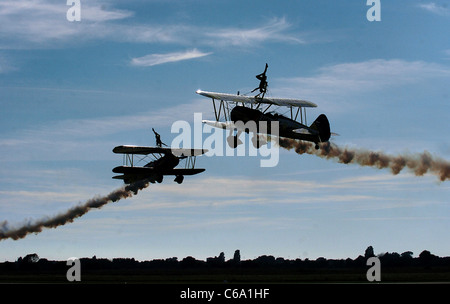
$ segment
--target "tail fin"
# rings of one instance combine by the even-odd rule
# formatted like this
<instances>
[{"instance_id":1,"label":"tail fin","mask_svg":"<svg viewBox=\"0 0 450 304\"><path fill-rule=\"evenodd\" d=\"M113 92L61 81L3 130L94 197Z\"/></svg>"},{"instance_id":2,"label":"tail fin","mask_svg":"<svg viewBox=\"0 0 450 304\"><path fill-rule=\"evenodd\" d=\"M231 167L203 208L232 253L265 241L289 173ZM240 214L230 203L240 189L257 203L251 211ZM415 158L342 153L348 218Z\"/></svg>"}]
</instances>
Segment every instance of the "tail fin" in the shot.
<instances>
[{"instance_id":1,"label":"tail fin","mask_svg":"<svg viewBox=\"0 0 450 304\"><path fill-rule=\"evenodd\" d=\"M320 141L323 142L327 142L329 139L331 135L330 130L330 125L326 115L322 114L317 117L317 119L311 124L310 128L318 131L319 133Z\"/></svg>"}]
</instances>

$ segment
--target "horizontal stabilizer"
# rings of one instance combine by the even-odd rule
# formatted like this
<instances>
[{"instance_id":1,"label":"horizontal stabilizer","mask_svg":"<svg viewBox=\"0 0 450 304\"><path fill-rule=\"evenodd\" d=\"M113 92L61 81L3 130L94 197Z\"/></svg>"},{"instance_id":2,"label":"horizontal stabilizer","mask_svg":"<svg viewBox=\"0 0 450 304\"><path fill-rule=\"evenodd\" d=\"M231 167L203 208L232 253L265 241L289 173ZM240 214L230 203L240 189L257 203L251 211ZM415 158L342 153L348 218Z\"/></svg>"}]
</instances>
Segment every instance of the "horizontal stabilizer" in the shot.
<instances>
[{"instance_id":1,"label":"horizontal stabilizer","mask_svg":"<svg viewBox=\"0 0 450 304\"><path fill-rule=\"evenodd\" d=\"M306 128L302 128L294 129L293 132L298 134L309 135L315 135L319 134L319 132L315 130L311 129L304 127Z\"/></svg>"}]
</instances>

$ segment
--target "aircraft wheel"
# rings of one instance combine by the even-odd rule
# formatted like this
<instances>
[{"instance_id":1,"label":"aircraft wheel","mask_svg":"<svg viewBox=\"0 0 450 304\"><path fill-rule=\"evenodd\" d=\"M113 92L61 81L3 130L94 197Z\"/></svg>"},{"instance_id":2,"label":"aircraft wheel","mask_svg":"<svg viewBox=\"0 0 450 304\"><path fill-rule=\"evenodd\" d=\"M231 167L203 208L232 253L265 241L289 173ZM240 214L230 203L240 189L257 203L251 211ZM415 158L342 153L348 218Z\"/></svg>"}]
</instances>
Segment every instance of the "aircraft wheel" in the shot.
<instances>
[{"instance_id":1,"label":"aircraft wheel","mask_svg":"<svg viewBox=\"0 0 450 304\"><path fill-rule=\"evenodd\" d=\"M160 175L156 177L156 181L159 183L162 183L163 179L163 175Z\"/></svg>"},{"instance_id":2,"label":"aircraft wheel","mask_svg":"<svg viewBox=\"0 0 450 304\"><path fill-rule=\"evenodd\" d=\"M179 175L173 180L179 184L181 184L183 182L184 178L184 177L183 175Z\"/></svg>"},{"instance_id":3,"label":"aircraft wheel","mask_svg":"<svg viewBox=\"0 0 450 304\"><path fill-rule=\"evenodd\" d=\"M319 146L316 142L315 149L318 150L319 150Z\"/></svg>"}]
</instances>

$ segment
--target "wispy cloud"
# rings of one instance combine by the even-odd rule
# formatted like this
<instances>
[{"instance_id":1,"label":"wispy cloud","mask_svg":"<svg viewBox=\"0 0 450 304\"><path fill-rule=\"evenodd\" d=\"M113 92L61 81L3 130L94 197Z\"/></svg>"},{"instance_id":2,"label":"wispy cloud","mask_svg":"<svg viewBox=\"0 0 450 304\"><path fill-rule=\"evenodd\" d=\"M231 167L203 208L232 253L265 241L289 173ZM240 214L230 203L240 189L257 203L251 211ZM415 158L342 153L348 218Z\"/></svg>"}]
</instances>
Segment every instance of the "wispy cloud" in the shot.
<instances>
[{"instance_id":1,"label":"wispy cloud","mask_svg":"<svg viewBox=\"0 0 450 304\"><path fill-rule=\"evenodd\" d=\"M285 42L301 44L307 43L297 35L287 32L293 26L284 18L273 18L267 23L257 27L249 28L227 28L211 30L205 33L205 38L207 38L207 43L212 44L220 45L243 46L255 45L264 42Z\"/></svg>"},{"instance_id":2,"label":"wispy cloud","mask_svg":"<svg viewBox=\"0 0 450 304\"><path fill-rule=\"evenodd\" d=\"M317 74L312 76L306 77L280 78L274 80L276 89L271 90L273 94L289 97L299 97L319 101L326 103L326 100L331 100L335 103L336 98L345 98L352 94L379 90L397 86L414 84L423 82L431 79L446 78L450 77L450 68L446 66L439 64L420 61L408 61L400 59L373 59L368 61L344 63L329 66L325 66L317 70ZM339 111L338 107L333 109ZM342 111L342 103L340 107Z\"/></svg>"},{"instance_id":3,"label":"wispy cloud","mask_svg":"<svg viewBox=\"0 0 450 304\"><path fill-rule=\"evenodd\" d=\"M98 1L83 2L81 12L81 22L69 22L66 18L67 11L70 7L64 1L38 0L40 1L26 0L18 0L14 1L0 1L0 38L2 39L1 48L20 48L57 46L57 42L73 42L75 37L77 42L81 41L90 37L98 38L108 33L104 24L109 21L124 19L134 15L130 11L111 9L106 7Z\"/></svg>"},{"instance_id":4,"label":"wispy cloud","mask_svg":"<svg viewBox=\"0 0 450 304\"><path fill-rule=\"evenodd\" d=\"M432 204L427 201L422 201L419 195L416 200L398 197L399 190L404 191L422 191L421 187L429 187L422 182L413 179L409 176L392 178L384 175L378 176L367 176L331 179L325 181L320 178L312 177L308 180L294 179L267 179L263 177L250 179L237 176L226 177L214 176L211 172L207 174L189 178L189 186L183 187L173 183L166 181L141 193L139 201L115 207L117 212L165 209L228 208L235 206L249 206L249 208L266 205L290 206L296 205L300 208L337 208L348 211L367 209L369 210L395 208L406 208L420 204ZM387 196L378 195L382 192L391 194ZM154 201L155 196L158 200Z\"/></svg>"},{"instance_id":5,"label":"wispy cloud","mask_svg":"<svg viewBox=\"0 0 450 304\"><path fill-rule=\"evenodd\" d=\"M304 87L309 87L314 86L314 91L319 86L321 91L325 91L332 94L342 90L361 91L380 89L391 86L415 83L427 79L438 77L450 77L450 68L438 64L421 61L407 61L399 59L385 60L387 59L373 59L368 61L349 63L343 63L319 68L317 76L307 77L301 77L279 80Z\"/></svg>"},{"instance_id":6,"label":"wispy cloud","mask_svg":"<svg viewBox=\"0 0 450 304\"><path fill-rule=\"evenodd\" d=\"M166 63L175 62L193 59L203 57L212 54L211 52L208 53L202 52L196 49L192 49L184 52L175 52L163 54L152 54L146 55L142 57L132 58L130 64L133 66L141 66L146 67L158 65Z\"/></svg>"},{"instance_id":7,"label":"wispy cloud","mask_svg":"<svg viewBox=\"0 0 450 304\"><path fill-rule=\"evenodd\" d=\"M240 28L230 27L199 26L191 24L174 23L164 24L156 24L139 22L131 23L122 20L132 20L134 12L127 10L117 9L99 0L92 0L81 4L81 22L69 22L66 18L66 14L69 7L65 1L47 0L13 0L0 1L0 48L7 49L22 48L53 48L82 43L89 41L102 39L103 40L136 43L154 43L175 44L192 47L195 40L196 46L218 47L229 46L254 47L266 42L297 43L306 43L299 33L293 32L293 26L284 17L268 19L258 25ZM155 54L150 57L140 59L151 62L158 62L167 58L160 56L168 54Z\"/></svg>"},{"instance_id":8,"label":"wispy cloud","mask_svg":"<svg viewBox=\"0 0 450 304\"><path fill-rule=\"evenodd\" d=\"M450 16L450 9L447 4L437 4L433 2L429 2L431 3L418 4L418 8L419 7L427 11L437 15L444 16Z\"/></svg>"},{"instance_id":9,"label":"wispy cloud","mask_svg":"<svg viewBox=\"0 0 450 304\"><path fill-rule=\"evenodd\" d=\"M89 119L69 119L34 127L33 129L24 129L12 137L6 134L0 135L0 154L8 157L8 161L38 159L44 160L53 159L82 159L103 158L102 152L110 154L111 146L115 143L110 143L105 137L109 135L124 132L131 132L145 128L163 126L168 127L175 121L179 120L192 121L194 112L210 112L210 104L202 100L196 100L189 103L131 115L100 117ZM103 151L98 153L92 153L92 151Z\"/></svg>"}]
</instances>

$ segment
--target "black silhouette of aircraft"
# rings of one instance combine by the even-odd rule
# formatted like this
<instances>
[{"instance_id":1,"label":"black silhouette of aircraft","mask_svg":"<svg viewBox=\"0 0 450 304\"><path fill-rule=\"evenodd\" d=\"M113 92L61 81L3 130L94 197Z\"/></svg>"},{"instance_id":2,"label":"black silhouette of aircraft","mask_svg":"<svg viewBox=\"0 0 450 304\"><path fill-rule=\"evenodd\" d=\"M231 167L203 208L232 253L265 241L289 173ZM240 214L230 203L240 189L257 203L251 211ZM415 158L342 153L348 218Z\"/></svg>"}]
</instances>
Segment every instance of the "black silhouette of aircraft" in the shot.
<instances>
[{"instance_id":1,"label":"black silhouette of aircraft","mask_svg":"<svg viewBox=\"0 0 450 304\"><path fill-rule=\"evenodd\" d=\"M197 90L196 93L203 96L211 98L213 102L215 121L203 120L203 122L214 127L231 130L227 140L230 147L235 148L242 143L238 138L242 132L250 133L254 133L252 140L254 146L258 148L263 144L267 143L265 139L257 134L268 135L277 135L282 137L307 141L315 143L315 148L319 150L319 143L328 142L331 135L338 135L330 132L330 125L328 119L325 114L320 114L311 125L307 126L306 115L306 108L311 107L317 107L317 105L309 101L298 99L266 97L267 89L267 78L266 73L269 65L266 62L264 72L256 76L260 83L258 87L250 92L253 92L259 89L260 93L255 96L238 95L232 94L212 92ZM290 117L274 112L267 112L272 106L277 107L288 107L290 110ZM278 122L278 134L274 134L271 129L271 122ZM250 131L247 122L255 122L257 127ZM264 129L260 129L260 122L265 122L267 127ZM233 137L233 131L237 131L235 135ZM216 100L219 103L217 108ZM298 119L300 113L300 119Z\"/></svg>"},{"instance_id":2,"label":"black silhouette of aircraft","mask_svg":"<svg viewBox=\"0 0 450 304\"><path fill-rule=\"evenodd\" d=\"M252 141L256 148L265 143L264 139L259 137L258 134L269 135L273 134L271 128L271 122L276 121L279 123L278 136L282 137L307 141L315 143L316 150L319 148L319 143L327 142L332 134L336 134L330 132L330 124L325 114L320 114L312 124L308 126L306 120L306 107L317 107L317 105L311 102L298 99L278 98L250 96L211 92L199 90L196 93L203 96L211 98L214 106L215 121L203 120L202 122L217 128L227 129L230 130L230 135L226 138L229 145L234 148L242 142L238 138L243 131L248 133L253 131L246 128L241 128L249 122L255 122L258 128L261 122L266 122L267 129L262 131L259 129L253 130L254 135ZM290 117L274 112L267 112L271 106L286 107L290 108ZM233 131L237 131L237 134L233 136ZM239 121L244 124L238 124ZM219 102L218 107L216 102Z\"/></svg>"},{"instance_id":3,"label":"black silhouette of aircraft","mask_svg":"<svg viewBox=\"0 0 450 304\"><path fill-rule=\"evenodd\" d=\"M196 157L207 152L205 149L191 149L169 148L161 147L157 141L158 147L152 147L125 145L117 146L112 151L117 154L123 154L123 166L115 167L112 171L115 173L123 174L112 177L115 179L122 179L126 185L141 180L148 180L153 183L157 182L161 184L164 176L169 175L175 176L174 181L181 185L186 175L196 175L206 170L202 168L195 168ZM143 166L136 166L137 163L146 159L150 154L154 159ZM185 160L185 168L176 168L179 164L181 160ZM136 161L136 155L142 155L144 156Z\"/></svg>"}]
</instances>

